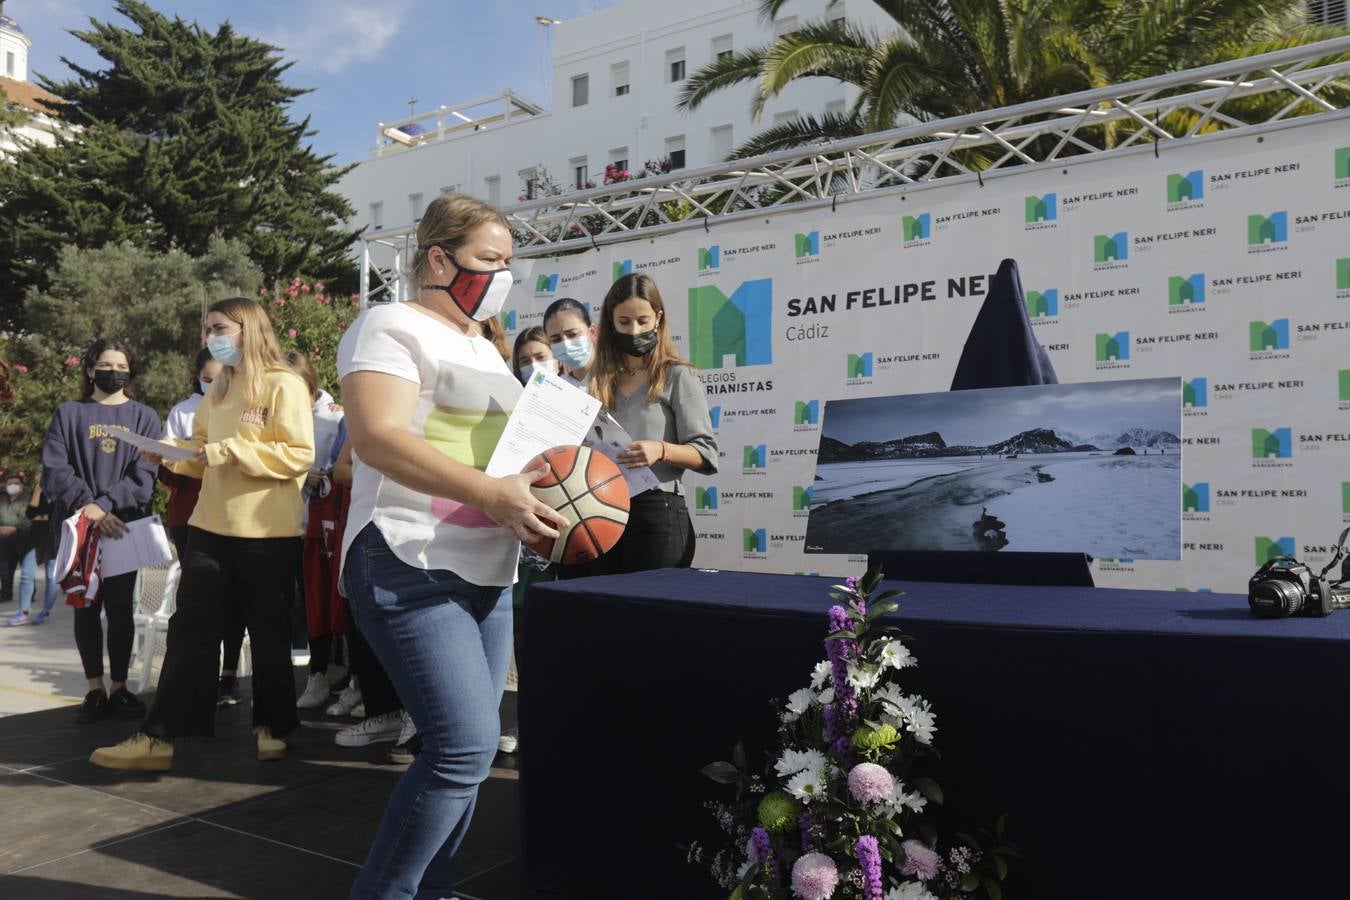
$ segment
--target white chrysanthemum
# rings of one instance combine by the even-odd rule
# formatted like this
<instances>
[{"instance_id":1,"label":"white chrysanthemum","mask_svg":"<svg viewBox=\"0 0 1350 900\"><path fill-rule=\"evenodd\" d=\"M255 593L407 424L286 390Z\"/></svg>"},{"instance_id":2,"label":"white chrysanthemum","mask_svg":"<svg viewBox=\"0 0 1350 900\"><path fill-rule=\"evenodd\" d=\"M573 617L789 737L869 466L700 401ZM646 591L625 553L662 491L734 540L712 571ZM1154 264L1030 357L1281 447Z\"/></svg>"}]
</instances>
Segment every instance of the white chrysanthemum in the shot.
<instances>
[{"instance_id":1,"label":"white chrysanthemum","mask_svg":"<svg viewBox=\"0 0 1350 900\"><path fill-rule=\"evenodd\" d=\"M883 666L898 669L917 665L917 660L909 650L899 641L890 641L881 650L881 662Z\"/></svg>"},{"instance_id":2,"label":"white chrysanthemum","mask_svg":"<svg viewBox=\"0 0 1350 900\"><path fill-rule=\"evenodd\" d=\"M925 700L921 706L916 706L905 716L906 724L913 734L916 740L925 745L931 745L937 728L934 716L930 710Z\"/></svg>"},{"instance_id":3,"label":"white chrysanthemum","mask_svg":"<svg viewBox=\"0 0 1350 900\"><path fill-rule=\"evenodd\" d=\"M916 791L909 791L902 785L897 784L890 802L892 808L897 815L907 810L920 814L926 808L927 800L922 794Z\"/></svg>"},{"instance_id":4,"label":"white chrysanthemum","mask_svg":"<svg viewBox=\"0 0 1350 900\"><path fill-rule=\"evenodd\" d=\"M803 802L809 804L814 799L822 795L824 790L820 769L802 771L788 779L785 786L786 791L794 797Z\"/></svg>"},{"instance_id":5,"label":"white chrysanthemum","mask_svg":"<svg viewBox=\"0 0 1350 900\"><path fill-rule=\"evenodd\" d=\"M880 671L869 671L850 662L848 666L848 681L855 690L869 690L877 685L880 678Z\"/></svg>"},{"instance_id":6,"label":"white chrysanthemum","mask_svg":"<svg viewBox=\"0 0 1350 900\"><path fill-rule=\"evenodd\" d=\"M824 769L828 759L822 753L813 749L801 751L789 749L785 749L775 765L775 770L779 778L785 779L800 772L806 771L818 773Z\"/></svg>"},{"instance_id":7,"label":"white chrysanthemum","mask_svg":"<svg viewBox=\"0 0 1350 900\"><path fill-rule=\"evenodd\" d=\"M873 699L897 705L902 702L904 698L904 694L896 684L888 682L876 688L873 693Z\"/></svg>"},{"instance_id":8,"label":"white chrysanthemum","mask_svg":"<svg viewBox=\"0 0 1350 900\"><path fill-rule=\"evenodd\" d=\"M908 882L892 887L886 894L884 900L938 900L921 882Z\"/></svg>"},{"instance_id":9,"label":"white chrysanthemum","mask_svg":"<svg viewBox=\"0 0 1350 900\"><path fill-rule=\"evenodd\" d=\"M827 660L823 660L816 664L811 677L811 687L816 690L820 690L831 675L831 663Z\"/></svg>"},{"instance_id":10,"label":"white chrysanthemum","mask_svg":"<svg viewBox=\"0 0 1350 900\"><path fill-rule=\"evenodd\" d=\"M794 714L794 718L803 714L807 711L815 699L815 694L810 688L802 688L794 692L788 696L785 709Z\"/></svg>"},{"instance_id":11,"label":"white chrysanthemum","mask_svg":"<svg viewBox=\"0 0 1350 900\"><path fill-rule=\"evenodd\" d=\"M823 706L829 705L834 702L834 689L831 687L823 690L816 697L816 702Z\"/></svg>"}]
</instances>

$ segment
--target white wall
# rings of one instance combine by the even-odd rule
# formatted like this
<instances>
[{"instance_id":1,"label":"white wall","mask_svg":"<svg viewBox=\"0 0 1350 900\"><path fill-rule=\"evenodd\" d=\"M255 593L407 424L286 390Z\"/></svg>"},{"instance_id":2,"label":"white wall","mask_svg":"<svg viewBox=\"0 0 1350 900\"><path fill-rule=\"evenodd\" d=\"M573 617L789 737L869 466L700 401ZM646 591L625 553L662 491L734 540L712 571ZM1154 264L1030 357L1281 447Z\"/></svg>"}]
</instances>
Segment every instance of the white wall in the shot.
<instances>
[{"instance_id":1,"label":"white wall","mask_svg":"<svg viewBox=\"0 0 1350 900\"><path fill-rule=\"evenodd\" d=\"M13 78L20 81L27 81L28 55L28 50L30 42L26 37L5 29L0 29L0 75ZM8 54L13 54L13 71L9 69Z\"/></svg>"},{"instance_id":2,"label":"white wall","mask_svg":"<svg viewBox=\"0 0 1350 900\"><path fill-rule=\"evenodd\" d=\"M713 129L731 124L733 145L740 144L785 112L822 113L828 103L854 99L843 85L822 79L793 85L767 107L759 124L751 120L749 108L753 89L749 84L715 94L690 115L674 109L681 85L668 82L667 52L683 46L687 77L713 59L713 40L730 33L734 51L771 41L774 29L759 19L756 0L627 0L615 6L554 27L552 113L435 143L388 151L357 166L338 186L356 207L355 226L372 226L370 204L382 203L382 228L413 224L411 194L422 193L427 203L448 186L487 199L486 178L500 178L500 203L511 204L524 192L519 172L542 162L560 185L572 187L572 160L586 157L591 179L599 185L613 149L626 147L630 168L667 156L667 139L683 134L687 169L712 164ZM869 0L846 0L829 13L882 30L892 22ZM783 12L803 22L825 16L827 0L795 0ZM627 96L613 96L611 73L613 64L627 61L631 89ZM572 107L572 79L581 74L589 75L589 103Z\"/></svg>"}]
</instances>

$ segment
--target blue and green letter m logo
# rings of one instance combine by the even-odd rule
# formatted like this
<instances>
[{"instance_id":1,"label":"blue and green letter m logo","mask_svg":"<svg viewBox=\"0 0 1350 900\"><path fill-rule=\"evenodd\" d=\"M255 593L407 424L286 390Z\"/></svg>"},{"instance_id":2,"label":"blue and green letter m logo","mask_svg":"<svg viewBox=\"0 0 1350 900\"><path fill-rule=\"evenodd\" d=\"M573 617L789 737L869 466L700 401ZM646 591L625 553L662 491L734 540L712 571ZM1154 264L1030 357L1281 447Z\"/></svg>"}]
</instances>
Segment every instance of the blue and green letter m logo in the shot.
<instances>
[{"instance_id":1,"label":"blue and green letter m logo","mask_svg":"<svg viewBox=\"0 0 1350 900\"><path fill-rule=\"evenodd\" d=\"M1203 198L1203 172L1198 169L1185 175L1171 174L1167 176L1167 202L1173 204L1182 202L1198 200Z\"/></svg>"},{"instance_id":2,"label":"blue and green letter m logo","mask_svg":"<svg viewBox=\"0 0 1350 900\"><path fill-rule=\"evenodd\" d=\"M1096 361L1101 362L1114 360L1121 361L1130 359L1129 331L1122 331L1114 334L1096 333Z\"/></svg>"},{"instance_id":3,"label":"blue and green letter m logo","mask_svg":"<svg viewBox=\"0 0 1350 900\"><path fill-rule=\"evenodd\" d=\"M556 291L558 280L558 274L550 274L537 276L535 293L551 293Z\"/></svg>"},{"instance_id":4,"label":"blue and green letter m logo","mask_svg":"<svg viewBox=\"0 0 1350 900\"><path fill-rule=\"evenodd\" d=\"M710 414L711 426L714 430L720 428L721 407L719 406L714 406L709 409Z\"/></svg>"},{"instance_id":5,"label":"blue and green letter m logo","mask_svg":"<svg viewBox=\"0 0 1350 900\"><path fill-rule=\"evenodd\" d=\"M1249 325L1250 349L1253 353L1270 350L1284 350L1289 349L1289 319L1275 319L1268 323L1260 321L1252 321Z\"/></svg>"},{"instance_id":6,"label":"blue and green letter m logo","mask_svg":"<svg viewBox=\"0 0 1350 900\"><path fill-rule=\"evenodd\" d=\"M815 256L819 254L819 231L813 231L805 234L799 233L795 235L795 257L800 258L808 256Z\"/></svg>"},{"instance_id":7,"label":"blue and green letter m logo","mask_svg":"<svg viewBox=\"0 0 1350 900\"><path fill-rule=\"evenodd\" d=\"M1056 193L1051 192L1042 197L1030 196L1025 198L1025 222L1030 223L1041 221L1055 221L1057 213Z\"/></svg>"},{"instance_id":8,"label":"blue and green letter m logo","mask_svg":"<svg viewBox=\"0 0 1350 900\"><path fill-rule=\"evenodd\" d=\"M1058 289L1049 289L1041 292L1028 291L1026 295L1026 303L1029 316L1033 318L1040 317L1052 317L1058 315Z\"/></svg>"},{"instance_id":9,"label":"blue and green letter m logo","mask_svg":"<svg viewBox=\"0 0 1350 900\"><path fill-rule=\"evenodd\" d=\"M1273 213L1269 216L1255 215L1248 215L1248 245L1259 245L1267 243L1278 243L1287 241L1287 212L1282 211Z\"/></svg>"},{"instance_id":10,"label":"blue and green letter m logo","mask_svg":"<svg viewBox=\"0 0 1350 900\"><path fill-rule=\"evenodd\" d=\"M716 487L696 487L695 491L696 509L701 509L718 510L718 496Z\"/></svg>"},{"instance_id":11,"label":"blue and green letter m logo","mask_svg":"<svg viewBox=\"0 0 1350 900\"><path fill-rule=\"evenodd\" d=\"M1291 429L1287 427L1273 430L1258 428L1252 429L1252 454L1254 459L1264 459L1287 458L1291 457Z\"/></svg>"},{"instance_id":12,"label":"blue and green letter m logo","mask_svg":"<svg viewBox=\"0 0 1350 900\"><path fill-rule=\"evenodd\" d=\"M766 445L761 444L759 445L745 445L743 451L743 468L749 469L760 468L765 468L766 462Z\"/></svg>"},{"instance_id":13,"label":"blue and green letter m logo","mask_svg":"<svg viewBox=\"0 0 1350 900\"><path fill-rule=\"evenodd\" d=\"M1125 261L1128 257L1128 232L1121 232L1113 235L1096 235L1094 239L1094 263L1101 263L1112 261Z\"/></svg>"},{"instance_id":14,"label":"blue and green letter m logo","mask_svg":"<svg viewBox=\"0 0 1350 900\"><path fill-rule=\"evenodd\" d=\"M1205 300L1205 283L1203 273L1198 273L1185 278L1178 276L1169 276L1169 305L1203 304Z\"/></svg>"},{"instance_id":15,"label":"blue and green letter m logo","mask_svg":"<svg viewBox=\"0 0 1350 900\"><path fill-rule=\"evenodd\" d=\"M500 325L507 331L512 331L516 330L517 314L515 310L503 311L499 316Z\"/></svg>"},{"instance_id":16,"label":"blue and green letter m logo","mask_svg":"<svg viewBox=\"0 0 1350 900\"><path fill-rule=\"evenodd\" d=\"M1207 378L1201 377L1182 382L1182 407L1192 407L1201 408L1207 406Z\"/></svg>"},{"instance_id":17,"label":"blue and green letter m logo","mask_svg":"<svg viewBox=\"0 0 1350 900\"><path fill-rule=\"evenodd\" d=\"M797 486L793 486L793 510L809 510L812 502L812 494L813 488L809 486L805 487Z\"/></svg>"},{"instance_id":18,"label":"blue and green letter m logo","mask_svg":"<svg viewBox=\"0 0 1350 900\"><path fill-rule=\"evenodd\" d=\"M1282 556L1295 557L1295 541L1293 537L1282 537L1273 540L1263 536L1257 536L1255 540L1255 553L1257 565L1262 565L1271 560Z\"/></svg>"},{"instance_id":19,"label":"blue and green letter m logo","mask_svg":"<svg viewBox=\"0 0 1350 900\"><path fill-rule=\"evenodd\" d=\"M772 363L772 279L767 278L743 282L728 298L717 285L703 285L689 289L690 309L690 353L693 364L700 369L723 368L728 357L733 357L735 366L764 365Z\"/></svg>"},{"instance_id":20,"label":"blue and green letter m logo","mask_svg":"<svg viewBox=\"0 0 1350 900\"><path fill-rule=\"evenodd\" d=\"M860 355L854 354L849 354L847 360L847 378L851 379L872 377L873 371L873 355L870 351Z\"/></svg>"},{"instance_id":21,"label":"blue and green letter m logo","mask_svg":"<svg viewBox=\"0 0 1350 900\"><path fill-rule=\"evenodd\" d=\"M700 271L719 268L720 264L720 245L713 245L706 248L699 248L697 258L699 272Z\"/></svg>"},{"instance_id":22,"label":"blue and green letter m logo","mask_svg":"<svg viewBox=\"0 0 1350 900\"><path fill-rule=\"evenodd\" d=\"M628 274L632 274L632 259L612 262L612 280L616 280Z\"/></svg>"},{"instance_id":23,"label":"blue and green letter m logo","mask_svg":"<svg viewBox=\"0 0 1350 900\"><path fill-rule=\"evenodd\" d=\"M929 213L923 213L916 216L904 216L902 221L903 233L903 241L909 241L928 239L931 235L931 217Z\"/></svg>"},{"instance_id":24,"label":"blue and green letter m logo","mask_svg":"<svg viewBox=\"0 0 1350 900\"><path fill-rule=\"evenodd\" d=\"M1182 512L1209 513L1209 483L1199 483L1192 485L1182 485Z\"/></svg>"},{"instance_id":25,"label":"blue and green letter m logo","mask_svg":"<svg viewBox=\"0 0 1350 900\"><path fill-rule=\"evenodd\" d=\"M765 528L753 529L745 528L743 531L743 538L744 552L765 553L767 544Z\"/></svg>"},{"instance_id":26,"label":"blue and green letter m logo","mask_svg":"<svg viewBox=\"0 0 1350 900\"><path fill-rule=\"evenodd\" d=\"M794 409L794 425L814 425L819 423L819 400L796 401Z\"/></svg>"},{"instance_id":27,"label":"blue and green letter m logo","mask_svg":"<svg viewBox=\"0 0 1350 900\"><path fill-rule=\"evenodd\" d=\"M1350 147L1341 147L1334 150L1334 162L1335 180L1341 180L1350 179Z\"/></svg>"}]
</instances>

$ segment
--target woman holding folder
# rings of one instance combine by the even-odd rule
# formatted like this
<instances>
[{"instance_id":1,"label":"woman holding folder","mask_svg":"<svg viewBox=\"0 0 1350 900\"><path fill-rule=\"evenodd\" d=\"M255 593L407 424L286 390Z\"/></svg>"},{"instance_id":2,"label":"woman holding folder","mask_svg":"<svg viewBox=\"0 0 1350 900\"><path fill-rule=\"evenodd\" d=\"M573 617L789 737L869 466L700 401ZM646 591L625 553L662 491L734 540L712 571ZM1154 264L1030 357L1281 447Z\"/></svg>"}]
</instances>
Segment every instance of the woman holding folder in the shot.
<instances>
[{"instance_id":1,"label":"woman holding folder","mask_svg":"<svg viewBox=\"0 0 1350 900\"><path fill-rule=\"evenodd\" d=\"M119 745L97 749L90 758L94 764L115 769L166 770L172 765L174 738L213 735L216 704L220 608L231 595L240 599L253 650L253 727L259 760L283 758L287 749L282 737L299 726L290 651L290 610L284 599L285 573L292 572L302 529L302 488L314 458L313 420L307 386L284 361L267 314L254 299L232 298L211 304L206 321L208 349L224 366L195 413L192 439L170 442L197 452L193 458L170 465L175 472L202 478L200 497L191 517L176 610L169 624L167 651L154 703L137 733ZM147 453L155 464L164 460Z\"/></svg>"},{"instance_id":2,"label":"woman holding folder","mask_svg":"<svg viewBox=\"0 0 1350 900\"><path fill-rule=\"evenodd\" d=\"M126 534L125 523L145 516L150 506L156 471L131 445L115 438L116 433L133 433L152 439L158 438L162 427L156 412L127 396L136 369L130 349L121 340L102 338L94 342L82 357L82 398L59 405L43 442L41 490L52 506L48 524L57 544L62 521L78 513L101 532L102 539L114 540ZM75 719L84 725L111 715L142 716L146 707L125 686L134 634L133 611L134 572L102 580L94 600L71 594L70 602L75 606L74 632L89 690ZM102 615L108 620L107 644L111 684L104 684Z\"/></svg>"}]
</instances>

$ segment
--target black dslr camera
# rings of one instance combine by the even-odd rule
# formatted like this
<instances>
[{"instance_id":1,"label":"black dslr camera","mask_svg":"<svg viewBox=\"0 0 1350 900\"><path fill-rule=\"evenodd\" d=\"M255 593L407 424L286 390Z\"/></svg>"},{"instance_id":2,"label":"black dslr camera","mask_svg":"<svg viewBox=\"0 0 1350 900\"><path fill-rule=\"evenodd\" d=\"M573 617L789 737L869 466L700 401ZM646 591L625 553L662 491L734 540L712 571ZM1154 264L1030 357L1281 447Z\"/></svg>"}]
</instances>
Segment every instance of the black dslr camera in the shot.
<instances>
[{"instance_id":1,"label":"black dslr camera","mask_svg":"<svg viewBox=\"0 0 1350 900\"><path fill-rule=\"evenodd\" d=\"M1249 580L1249 607L1256 616L1267 618L1281 618L1295 616L1328 616L1335 609L1350 608L1350 587L1343 586L1350 569L1350 558L1346 557L1344 544L1350 528L1342 533L1335 556L1321 572L1314 576L1310 568L1291 557L1281 556L1267 561ZM1342 580L1334 583L1325 577L1328 571L1343 558Z\"/></svg>"}]
</instances>

